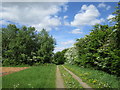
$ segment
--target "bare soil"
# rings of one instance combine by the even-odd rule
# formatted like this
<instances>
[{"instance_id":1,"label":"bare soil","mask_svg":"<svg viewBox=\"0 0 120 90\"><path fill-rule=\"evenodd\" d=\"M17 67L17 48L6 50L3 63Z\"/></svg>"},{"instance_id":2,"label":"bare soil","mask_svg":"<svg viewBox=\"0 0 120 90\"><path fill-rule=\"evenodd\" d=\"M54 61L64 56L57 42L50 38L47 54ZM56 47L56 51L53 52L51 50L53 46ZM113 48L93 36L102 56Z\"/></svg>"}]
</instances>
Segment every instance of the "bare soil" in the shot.
<instances>
[{"instance_id":1,"label":"bare soil","mask_svg":"<svg viewBox=\"0 0 120 90\"><path fill-rule=\"evenodd\" d=\"M3 70L1 71L0 72L0 76L2 76L6 75L16 72L29 68L30 67L0 67L0 70Z\"/></svg>"},{"instance_id":2,"label":"bare soil","mask_svg":"<svg viewBox=\"0 0 120 90\"><path fill-rule=\"evenodd\" d=\"M56 72L56 87L57 89L62 88L64 89L65 87L64 88L64 83L60 72L59 69L58 65L57 67Z\"/></svg>"}]
</instances>

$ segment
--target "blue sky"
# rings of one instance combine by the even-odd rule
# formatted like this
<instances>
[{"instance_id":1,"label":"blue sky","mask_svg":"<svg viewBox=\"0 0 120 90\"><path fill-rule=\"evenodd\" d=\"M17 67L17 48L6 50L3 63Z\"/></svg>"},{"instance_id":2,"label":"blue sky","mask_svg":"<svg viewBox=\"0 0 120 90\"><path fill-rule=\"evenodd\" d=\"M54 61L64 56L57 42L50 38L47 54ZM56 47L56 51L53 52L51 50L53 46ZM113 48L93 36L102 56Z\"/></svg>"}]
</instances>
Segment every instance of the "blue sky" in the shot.
<instances>
[{"instance_id":1,"label":"blue sky","mask_svg":"<svg viewBox=\"0 0 120 90\"><path fill-rule=\"evenodd\" d=\"M98 23L102 24L106 24L110 21L107 20L115 16L111 13L114 12L117 5L117 2L59 2L55 3L49 2L43 3L45 2L40 3L40 2L35 3L31 2L31 3L26 2L18 3L19 2L13 3L14 2L8 3L8 2L2 4L2 8L0 9L0 13L2 13L2 18L0 15L0 24L5 26L10 23L15 24L18 26L26 25L27 26L34 26L38 32L43 28L45 28L56 40L57 44L54 52L60 51L66 48L72 47L77 38L79 38L83 37L88 34L92 28L92 26Z\"/></svg>"}]
</instances>

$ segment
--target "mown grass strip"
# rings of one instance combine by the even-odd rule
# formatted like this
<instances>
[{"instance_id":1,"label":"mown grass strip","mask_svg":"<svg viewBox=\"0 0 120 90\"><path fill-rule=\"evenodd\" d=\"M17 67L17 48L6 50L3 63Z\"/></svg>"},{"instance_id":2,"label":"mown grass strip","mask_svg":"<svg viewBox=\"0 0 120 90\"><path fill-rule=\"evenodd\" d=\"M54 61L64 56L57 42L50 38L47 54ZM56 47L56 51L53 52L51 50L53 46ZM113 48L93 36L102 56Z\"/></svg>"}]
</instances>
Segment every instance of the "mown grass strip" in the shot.
<instances>
[{"instance_id":1,"label":"mown grass strip","mask_svg":"<svg viewBox=\"0 0 120 90\"><path fill-rule=\"evenodd\" d=\"M120 88L119 84L120 85L119 77L118 79L116 76L110 75L102 71L94 70L86 68L82 68L74 65L64 65L65 67L73 72L83 80L83 82L85 82L89 85L94 88Z\"/></svg>"},{"instance_id":2,"label":"mown grass strip","mask_svg":"<svg viewBox=\"0 0 120 90\"><path fill-rule=\"evenodd\" d=\"M65 88L82 88L82 87L77 80L74 79L71 74L70 74L61 66L59 66L62 77L63 77Z\"/></svg>"},{"instance_id":3,"label":"mown grass strip","mask_svg":"<svg viewBox=\"0 0 120 90\"><path fill-rule=\"evenodd\" d=\"M2 77L2 87L5 88L56 88L55 79L56 81L56 65L49 65L47 66L42 66L32 67L28 69L18 72L7 75Z\"/></svg>"}]
</instances>

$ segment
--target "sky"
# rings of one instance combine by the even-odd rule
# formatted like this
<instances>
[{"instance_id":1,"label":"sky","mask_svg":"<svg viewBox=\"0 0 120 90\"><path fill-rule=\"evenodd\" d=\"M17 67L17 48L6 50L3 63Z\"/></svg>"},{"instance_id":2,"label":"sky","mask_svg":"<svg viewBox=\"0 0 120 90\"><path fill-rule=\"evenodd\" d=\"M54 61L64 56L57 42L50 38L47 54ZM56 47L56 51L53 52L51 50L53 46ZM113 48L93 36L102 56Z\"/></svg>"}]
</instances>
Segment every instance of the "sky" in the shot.
<instances>
[{"instance_id":1,"label":"sky","mask_svg":"<svg viewBox=\"0 0 120 90\"><path fill-rule=\"evenodd\" d=\"M109 23L109 19L115 16L115 15L111 14L115 11L115 7L117 6L117 2L3 2L2 4L2 8L0 8L0 24L1 26L5 26L8 24L15 24L19 27L23 26L21 25L31 26L35 27L37 32L38 32L44 28L45 29L49 32L49 34L53 36L56 40L56 46L54 52L61 51L66 48L72 47L76 41L76 39L84 37L84 36L89 34L95 24L107 24Z\"/></svg>"}]
</instances>

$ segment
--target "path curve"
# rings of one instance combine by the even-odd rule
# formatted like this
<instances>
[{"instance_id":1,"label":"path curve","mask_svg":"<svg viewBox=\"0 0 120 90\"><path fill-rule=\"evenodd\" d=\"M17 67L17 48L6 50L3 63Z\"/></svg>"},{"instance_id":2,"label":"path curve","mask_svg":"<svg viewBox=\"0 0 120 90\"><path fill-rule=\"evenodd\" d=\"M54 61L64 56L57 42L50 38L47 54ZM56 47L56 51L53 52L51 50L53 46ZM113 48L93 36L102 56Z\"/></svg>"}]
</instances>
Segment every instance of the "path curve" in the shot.
<instances>
[{"instance_id":1,"label":"path curve","mask_svg":"<svg viewBox=\"0 0 120 90\"><path fill-rule=\"evenodd\" d=\"M58 65L56 71L56 88L65 88L64 85L64 83L61 75L59 69Z\"/></svg>"},{"instance_id":2,"label":"path curve","mask_svg":"<svg viewBox=\"0 0 120 90\"><path fill-rule=\"evenodd\" d=\"M81 80L83 79L81 79L72 72L66 68L62 65L64 69L70 73L74 79L75 79L81 84L83 88L90 90L95 90L93 89L85 83Z\"/></svg>"}]
</instances>

